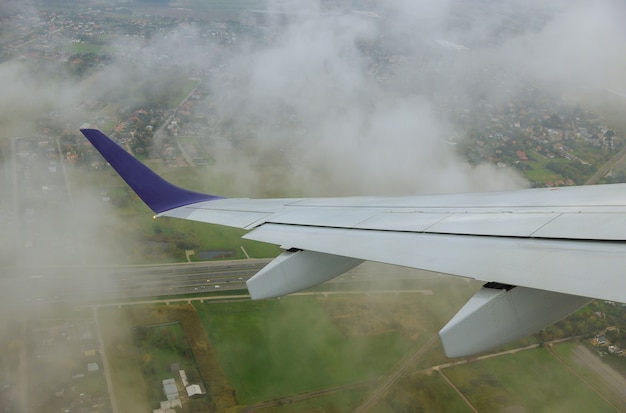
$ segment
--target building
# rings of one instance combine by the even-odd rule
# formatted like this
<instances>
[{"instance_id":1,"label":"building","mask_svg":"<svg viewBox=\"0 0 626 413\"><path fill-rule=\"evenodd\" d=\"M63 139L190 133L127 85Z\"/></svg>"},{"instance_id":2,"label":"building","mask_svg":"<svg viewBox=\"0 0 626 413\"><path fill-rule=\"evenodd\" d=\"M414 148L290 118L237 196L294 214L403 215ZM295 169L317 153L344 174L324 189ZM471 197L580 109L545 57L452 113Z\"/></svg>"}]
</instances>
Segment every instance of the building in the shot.
<instances>
[{"instance_id":1,"label":"building","mask_svg":"<svg viewBox=\"0 0 626 413\"><path fill-rule=\"evenodd\" d=\"M165 395L168 401L174 400L179 398L179 394L178 389L175 382L175 379L171 378L162 381L163 389Z\"/></svg>"},{"instance_id":2,"label":"building","mask_svg":"<svg viewBox=\"0 0 626 413\"><path fill-rule=\"evenodd\" d=\"M191 397L196 395L200 395L205 394L199 384L193 384L188 386L187 385L186 389L188 397Z\"/></svg>"}]
</instances>

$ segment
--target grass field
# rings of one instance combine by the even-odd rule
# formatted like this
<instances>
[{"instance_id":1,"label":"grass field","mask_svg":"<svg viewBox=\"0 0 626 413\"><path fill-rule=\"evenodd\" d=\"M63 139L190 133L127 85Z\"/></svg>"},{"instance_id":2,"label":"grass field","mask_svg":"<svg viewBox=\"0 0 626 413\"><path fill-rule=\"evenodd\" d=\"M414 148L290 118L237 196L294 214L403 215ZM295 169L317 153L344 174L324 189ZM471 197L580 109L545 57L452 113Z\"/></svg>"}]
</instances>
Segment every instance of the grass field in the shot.
<instances>
[{"instance_id":1,"label":"grass field","mask_svg":"<svg viewBox=\"0 0 626 413\"><path fill-rule=\"evenodd\" d=\"M530 169L524 171L525 177L531 181L536 183L541 184L551 181L553 182L564 178L545 167L551 159L546 158L533 151L529 151L527 154L529 158L529 163Z\"/></svg>"},{"instance_id":2,"label":"grass field","mask_svg":"<svg viewBox=\"0 0 626 413\"><path fill-rule=\"evenodd\" d=\"M539 184L543 184L549 182L554 182L563 179L561 176L545 168L541 168L539 169L531 169L524 172L525 177L529 180L535 183Z\"/></svg>"},{"instance_id":3,"label":"grass field","mask_svg":"<svg viewBox=\"0 0 626 413\"><path fill-rule=\"evenodd\" d=\"M585 345L578 342L571 343L564 343L553 347L553 351L574 371L586 382L596 390L604 397L612 403L621 408L625 408L624 403L609 387L607 382L608 378L603 377L591 369L584 366L572 352L578 346ZM624 363L623 359L616 357L608 357L601 361L615 368L615 364ZM591 350L595 353L596 349Z\"/></svg>"},{"instance_id":4,"label":"grass field","mask_svg":"<svg viewBox=\"0 0 626 413\"><path fill-rule=\"evenodd\" d=\"M384 400L374 409L373 413L394 412L430 412L434 413L439 412L443 413L450 412L471 412L470 408L452 388L448 384L439 373L432 373L431 375L421 374L411 376L403 378L392 389Z\"/></svg>"},{"instance_id":5,"label":"grass field","mask_svg":"<svg viewBox=\"0 0 626 413\"><path fill-rule=\"evenodd\" d=\"M403 356L429 339L472 293L474 287L463 280L443 278L418 280L419 287L433 290L431 294L375 294L348 296L295 296L260 302L213 303L195 304L196 308L227 377L237 392L239 404L247 404L340 385L359 382L385 374ZM372 273L389 270L388 266L372 265ZM386 288L406 286L387 283ZM369 285L374 293L377 286Z\"/></svg>"},{"instance_id":6,"label":"grass field","mask_svg":"<svg viewBox=\"0 0 626 413\"><path fill-rule=\"evenodd\" d=\"M363 380L380 375L389 369L410 347L410 341L396 330L369 336L357 337L344 337L314 297L286 297L279 300L252 302L210 304L197 304L198 313L206 329L224 370L237 393L239 404L247 404Z\"/></svg>"},{"instance_id":7,"label":"grass field","mask_svg":"<svg viewBox=\"0 0 626 413\"><path fill-rule=\"evenodd\" d=\"M213 355L200 357L199 373L206 378L221 377L212 387L222 389L215 393L224 399L223 406L245 406L264 401L286 398L265 411L288 412L334 412L351 411L362 402L375 384L365 382L387 374L402 357L418 348L441 327L442 319L450 316L473 287L461 280L444 278L420 280L418 284L432 288L432 294L379 294L292 296L274 300L209 303L195 302L194 306L138 306L136 310L100 310L101 323L114 331L105 335L105 344L112 368L116 392L124 404L141 402L149 392L141 370L146 351L139 354L130 343L119 337L132 321L134 326L175 321L180 316L185 334L196 334L189 341L197 343L194 353L208 347ZM576 363L570 355L573 344L554 345L554 351L566 361L565 365L546 348L539 348L447 368L441 370L478 411L560 412L614 411L613 407L590 388L588 383L611 401L611 395L597 374ZM452 361L443 357L440 346L435 346L412 368L413 373L399 381L372 412L379 413L413 411L469 411L467 405L438 372L425 373L424 368ZM363 387L338 392L295 403L290 403L289 396L361 382ZM161 350L149 350L154 359L165 360L170 357ZM179 342L181 331L165 335ZM226 395L237 398L229 403ZM134 380L132 392L127 391Z\"/></svg>"},{"instance_id":8,"label":"grass field","mask_svg":"<svg viewBox=\"0 0 626 413\"><path fill-rule=\"evenodd\" d=\"M290 403L257 410L256 411L262 413L289 413L300 412L339 413L352 411L359 406L362 401L366 396L368 391L367 389L356 389L352 390L344 390L327 395L317 397L299 402Z\"/></svg>"},{"instance_id":9,"label":"grass field","mask_svg":"<svg viewBox=\"0 0 626 413\"><path fill-rule=\"evenodd\" d=\"M484 360L476 363L448 368L443 371L479 411L502 411L506 409L516 409L520 411L537 412L615 412L613 408L575 376L546 349L539 348L510 355Z\"/></svg>"}]
</instances>

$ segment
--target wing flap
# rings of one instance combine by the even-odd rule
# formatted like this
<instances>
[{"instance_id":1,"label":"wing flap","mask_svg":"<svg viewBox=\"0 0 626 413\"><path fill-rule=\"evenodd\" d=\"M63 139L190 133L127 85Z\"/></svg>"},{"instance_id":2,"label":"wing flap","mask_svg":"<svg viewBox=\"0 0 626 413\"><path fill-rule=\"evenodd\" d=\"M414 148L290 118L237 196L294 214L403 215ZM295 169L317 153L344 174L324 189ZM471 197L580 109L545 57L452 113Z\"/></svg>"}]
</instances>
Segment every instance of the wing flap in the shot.
<instances>
[{"instance_id":1,"label":"wing flap","mask_svg":"<svg viewBox=\"0 0 626 413\"><path fill-rule=\"evenodd\" d=\"M345 207L327 207L319 209L294 206L281 200L267 200L261 204L260 200L238 199L223 199L187 205L160 213L158 217L166 216L249 229L268 223L330 228L390 231L439 234L477 235L481 236L612 241L626 240L626 212L519 212L515 211L499 212L485 212L479 211L446 213L442 212L427 212L411 209L403 210L359 207L354 209Z\"/></svg>"},{"instance_id":2,"label":"wing flap","mask_svg":"<svg viewBox=\"0 0 626 413\"><path fill-rule=\"evenodd\" d=\"M357 228L366 229L373 229L422 232L431 233L502 236L525 237L529 236L557 217L559 214L545 213L477 213L433 214L415 213L411 214L383 213L375 216L371 219L360 224Z\"/></svg>"},{"instance_id":3,"label":"wing flap","mask_svg":"<svg viewBox=\"0 0 626 413\"><path fill-rule=\"evenodd\" d=\"M225 208L220 208L219 200L176 208L157 215L159 217L167 217L178 218L207 223L223 225L238 228L248 229L254 227L259 223L264 222L273 215L271 212L257 211L252 209L248 210L233 210ZM217 202L217 205L206 205Z\"/></svg>"},{"instance_id":4,"label":"wing flap","mask_svg":"<svg viewBox=\"0 0 626 413\"><path fill-rule=\"evenodd\" d=\"M596 239L617 241L626 240L626 212L618 213L619 212L606 213L580 213L562 214L549 223L533 232L532 236L539 238L585 239L590 240Z\"/></svg>"}]
</instances>

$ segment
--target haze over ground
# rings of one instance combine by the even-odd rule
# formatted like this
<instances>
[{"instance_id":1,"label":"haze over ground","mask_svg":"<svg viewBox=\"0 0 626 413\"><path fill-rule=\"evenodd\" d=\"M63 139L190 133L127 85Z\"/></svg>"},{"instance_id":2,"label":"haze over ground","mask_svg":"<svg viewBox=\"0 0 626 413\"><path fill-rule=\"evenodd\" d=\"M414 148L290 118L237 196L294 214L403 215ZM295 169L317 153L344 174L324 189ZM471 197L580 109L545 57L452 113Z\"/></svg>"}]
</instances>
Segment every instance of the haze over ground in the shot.
<instances>
[{"instance_id":1,"label":"haze over ground","mask_svg":"<svg viewBox=\"0 0 626 413\"><path fill-rule=\"evenodd\" d=\"M529 84L570 99L601 93L626 91L622 74L626 68L626 7L618 1L501 2L487 1L461 2L398 1L367 3L355 8L330 7L323 1L269 1L264 13L250 14L243 23L261 20L258 38L241 37L228 48L202 36L198 23L187 23L157 31L149 40L120 35L115 37L111 63L79 82L69 73L67 64L50 59L43 64L30 61L26 55L0 64L0 139L33 136L43 119L51 118L73 131L91 118L82 103L114 99L117 105L138 103L140 97L128 92L139 82L143 85L142 94L167 95L177 80L211 70L210 92L203 108L218 120L229 120L229 136L204 136L216 161L214 169L231 176L232 185L225 196L405 194L502 189L526 186L524 180L510 168L497 169L491 164L471 165L456 151L466 133L458 119L478 118L483 107L514 101L520 84ZM120 241L104 235L101 223L115 219L113 211L103 210L98 203L83 200L98 198L97 190L73 188L74 207L61 208L48 221L82 221L71 229L83 248L79 260L89 263L91 258L124 248L111 248ZM19 26L46 27L35 2L5 1L0 2L1 34ZM59 235L41 227L37 236L41 245L54 245ZM260 165L279 160L269 176L258 173ZM0 193L12 194L12 180L1 180ZM8 231L0 235L0 244L8 245L15 241ZM62 31L64 43L74 40L72 32ZM58 254L59 264L67 263L68 255Z\"/></svg>"},{"instance_id":2,"label":"haze over ground","mask_svg":"<svg viewBox=\"0 0 626 413\"><path fill-rule=\"evenodd\" d=\"M73 131L91 118L80 103L105 100L132 106L144 97L128 93L142 83L143 95L167 95L178 79L212 70L210 90L204 109L217 119L228 119L230 136L204 136L216 161L215 170L230 176L233 185L224 196L284 196L409 194L504 189L527 185L511 168L497 169L491 164L469 165L457 149L467 133L459 120L479 118L485 106L515 101L520 84L531 84L558 96L583 97L607 90L626 91L626 81L621 78L626 62L624 55L626 9L619 1L506 2L476 1L469 4L452 0L434 3L426 1L391 1L381 5L364 3L362 8L373 13L330 7L318 1L270 1L260 19L263 28L259 40L241 36L232 46L222 47L204 36L195 22L165 29L146 40L120 34L114 41L112 63L81 82L70 75L66 64L52 60L42 65L17 58L0 65L1 90L0 109L1 139L35 134L35 121L50 114ZM30 22L35 27L46 24L36 12L36 2L2 2L9 23ZM79 225L80 239L103 239ZM269 175L258 173L260 164L277 164ZM87 221L104 217L85 208ZM43 239L54 239L55 234L41 233ZM64 41L71 42L74 36L68 32Z\"/></svg>"},{"instance_id":3,"label":"haze over ground","mask_svg":"<svg viewBox=\"0 0 626 413\"><path fill-rule=\"evenodd\" d=\"M0 102L0 113L4 136L24 135L35 117L52 110L68 120L68 127L78 127L87 115L76 111L79 103L121 90L141 78L150 89L164 88L170 77L219 66L233 80L226 83L221 76L212 83L210 103L217 114L231 118L248 140L255 142L257 159L285 149L292 160L292 169L283 172L282 184L286 180L305 194L399 194L512 188L524 183L510 171L494 171L489 164L471 168L447 142L462 140L464 133L450 120L462 110L470 117L480 103L495 104L513 100L515 89L521 80L568 96L605 89L626 90L625 83L620 77L624 67L625 7L616 1L534 2L464 2L391 1L374 9L378 17L341 10L326 11L317 1L269 1L268 10L284 13L289 23L277 23L266 30L274 35L260 43L241 39L234 48L219 48L198 36L193 23L153 37L147 43L120 38L115 45L115 63L105 68L90 88L76 83L58 67L33 70L27 63L12 61L0 66L3 92ZM271 188L272 183L254 173L254 162L226 145L217 158L219 168L231 168L239 184L237 192ZM361 43L377 41L387 49L381 52L391 56L390 50L400 50L404 60L393 63L393 77L383 83L376 80L372 59L362 53ZM464 47L459 50L445 46L446 42ZM23 3L7 2L6 7L14 8ZM177 63L175 72L164 61ZM32 4L24 11L33 14Z\"/></svg>"},{"instance_id":4,"label":"haze over ground","mask_svg":"<svg viewBox=\"0 0 626 413\"><path fill-rule=\"evenodd\" d=\"M214 168L232 176L233 186L227 196L263 196L276 193L295 196L379 194L406 194L504 189L526 186L524 180L510 169L497 169L490 164L471 165L455 150L467 131L459 127L458 118L474 116L483 105L505 104L515 99L520 82L575 101L607 90L626 93L626 25L626 6L618 0L535 2L391 0L382 5L364 2L362 9L373 13L359 13L342 8L328 9L322 1L269 1L267 7L265 36L261 41L242 38L232 47L224 48L200 36L195 22L169 28L147 40L118 37L112 50L113 62L85 81L76 81L59 61L36 65L26 59L16 59L0 64L0 140L37 134L36 120L52 113L74 131L90 117L80 103L113 97L134 104L137 98L124 93L140 80L148 91L167 91L168 82L201 71L216 70L204 108L222 119L229 119L236 143L208 135L216 161ZM96 191L84 201L76 187L75 205L48 219L76 223L73 232L83 247L79 259L87 264L119 251L121 240L102 235L102 225L114 219L114 211L101 209ZM3 0L0 4L1 25L19 19L39 26L37 3ZM380 67L365 52L364 44L380 44L378 52L395 61ZM279 153L281 168L269 176L258 175L258 163L276 158ZM42 227L38 237L40 245L54 245L59 235ZM44 261L62 266L77 255L51 254ZM0 193L12 193L12 181L1 180ZM0 235L0 247L15 242L8 232ZM390 71L381 81L380 69Z\"/></svg>"}]
</instances>

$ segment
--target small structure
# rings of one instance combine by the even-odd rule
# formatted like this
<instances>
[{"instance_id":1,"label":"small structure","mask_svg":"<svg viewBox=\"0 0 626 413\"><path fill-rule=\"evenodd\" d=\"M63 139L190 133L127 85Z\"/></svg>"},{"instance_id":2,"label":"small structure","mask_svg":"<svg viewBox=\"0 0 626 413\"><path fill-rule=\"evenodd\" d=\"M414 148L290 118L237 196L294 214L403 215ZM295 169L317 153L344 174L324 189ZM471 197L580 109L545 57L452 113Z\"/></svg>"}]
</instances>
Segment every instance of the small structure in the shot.
<instances>
[{"instance_id":1,"label":"small structure","mask_svg":"<svg viewBox=\"0 0 626 413\"><path fill-rule=\"evenodd\" d=\"M171 399L168 398L168 400L160 402L160 408L153 410L153 413L178 413L174 408L178 408L182 409L182 403L179 398ZM163 380L164 386L164 390L165 392L166 381L168 386L173 382L174 388L176 385L173 379ZM177 389L176 391L177 395L178 393Z\"/></svg>"},{"instance_id":2,"label":"small structure","mask_svg":"<svg viewBox=\"0 0 626 413\"><path fill-rule=\"evenodd\" d=\"M162 381L163 389L165 395L168 401L174 400L179 398L179 393L174 378L170 378Z\"/></svg>"},{"instance_id":3,"label":"small structure","mask_svg":"<svg viewBox=\"0 0 626 413\"><path fill-rule=\"evenodd\" d=\"M186 387L187 394L190 398L191 397L195 395L200 395L204 394L200 385L196 384L193 384Z\"/></svg>"},{"instance_id":4,"label":"small structure","mask_svg":"<svg viewBox=\"0 0 626 413\"><path fill-rule=\"evenodd\" d=\"M182 403L180 399L174 399L176 400L161 401L160 404L160 408L163 410L167 410L165 411L178 407L182 408Z\"/></svg>"},{"instance_id":5,"label":"small structure","mask_svg":"<svg viewBox=\"0 0 626 413\"><path fill-rule=\"evenodd\" d=\"M187 387L189 384L186 374L187 373L183 370L179 370L179 374L183 385L183 387Z\"/></svg>"}]
</instances>

